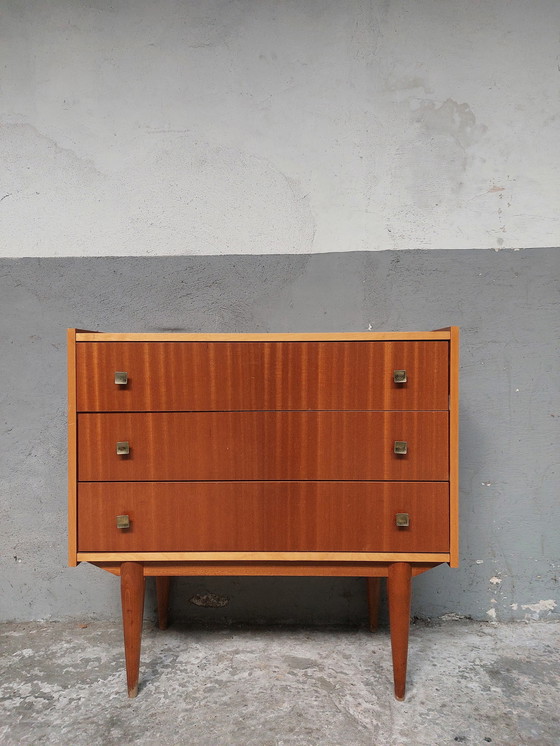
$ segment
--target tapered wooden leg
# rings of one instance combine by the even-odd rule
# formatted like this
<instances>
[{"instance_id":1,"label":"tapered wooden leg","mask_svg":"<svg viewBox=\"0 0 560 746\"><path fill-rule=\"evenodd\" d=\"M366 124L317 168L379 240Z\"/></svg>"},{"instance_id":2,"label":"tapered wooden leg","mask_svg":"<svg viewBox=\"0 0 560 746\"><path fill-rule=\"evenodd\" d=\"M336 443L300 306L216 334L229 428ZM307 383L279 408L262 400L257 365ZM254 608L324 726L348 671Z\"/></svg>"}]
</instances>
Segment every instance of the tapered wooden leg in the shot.
<instances>
[{"instance_id":1,"label":"tapered wooden leg","mask_svg":"<svg viewBox=\"0 0 560 746\"><path fill-rule=\"evenodd\" d=\"M158 612L158 623L159 629L164 630L168 628L168 608L170 584L171 576L156 576L156 583L157 604Z\"/></svg>"},{"instance_id":2,"label":"tapered wooden leg","mask_svg":"<svg viewBox=\"0 0 560 746\"><path fill-rule=\"evenodd\" d=\"M126 562L121 564L121 596L126 668L128 691L128 697L136 697L138 690L140 655L143 614L145 581L142 564L135 562Z\"/></svg>"},{"instance_id":3,"label":"tapered wooden leg","mask_svg":"<svg viewBox=\"0 0 560 746\"><path fill-rule=\"evenodd\" d=\"M393 666L395 698L402 701L405 697L408 645L410 617L411 583L411 565L407 563L394 563L389 566L388 575L388 591L390 626Z\"/></svg>"},{"instance_id":4,"label":"tapered wooden leg","mask_svg":"<svg viewBox=\"0 0 560 746\"><path fill-rule=\"evenodd\" d=\"M378 626L379 605L381 585L381 577L369 577L367 580L368 604L370 629L372 631L376 630Z\"/></svg>"}]
</instances>

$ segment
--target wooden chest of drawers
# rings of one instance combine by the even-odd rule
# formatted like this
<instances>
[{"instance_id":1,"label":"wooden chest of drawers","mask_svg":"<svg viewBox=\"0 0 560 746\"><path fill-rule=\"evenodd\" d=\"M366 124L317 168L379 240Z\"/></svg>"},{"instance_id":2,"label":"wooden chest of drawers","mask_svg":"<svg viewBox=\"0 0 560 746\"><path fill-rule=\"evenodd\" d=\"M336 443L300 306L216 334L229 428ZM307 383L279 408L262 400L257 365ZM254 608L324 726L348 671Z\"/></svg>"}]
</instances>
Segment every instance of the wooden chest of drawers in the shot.
<instances>
[{"instance_id":1,"label":"wooden chest of drawers","mask_svg":"<svg viewBox=\"0 0 560 746\"><path fill-rule=\"evenodd\" d=\"M387 577L396 696L404 699L409 619L411 577L441 563L458 564L458 328L454 327L433 332L321 334L112 334L68 330L69 397L69 563L90 562L120 576L129 696L137 691L145 577L156 576L160 626L166 626L169 577L179 575L333 575L367 577L371 625L376 626L380 577Z\"/></svg>"}]
</instances>

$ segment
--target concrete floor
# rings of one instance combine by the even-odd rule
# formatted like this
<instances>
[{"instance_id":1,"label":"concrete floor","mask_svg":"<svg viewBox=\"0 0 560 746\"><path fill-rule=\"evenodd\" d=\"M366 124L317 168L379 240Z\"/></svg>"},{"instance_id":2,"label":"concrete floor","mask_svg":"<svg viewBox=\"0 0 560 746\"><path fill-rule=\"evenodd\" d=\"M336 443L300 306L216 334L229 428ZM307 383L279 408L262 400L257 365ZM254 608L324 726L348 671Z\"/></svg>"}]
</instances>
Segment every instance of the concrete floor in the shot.
<instances>
[{"instance_id":1,"label":"concrete floor","mask_svg":"<svg viewBox=\"0 0 560 746\"><path fill-rule=\"evenodd\" d=\"M144 630L140 694L134 701L126 698L121 631L117 624L93 622L83 627L76 623L12 624L0 626L0 740L1 746L43 744L82 746L142 744L164 746L215 746L239 744L246 746L320 745L325 746L435 746L458 743L503 746L558 746L560 742L560 624L542 623L493 626L487 623L463 621L412 625L407 699L403 704L392 699L389 635L385 628L372 635L364 630L271 628L209 629L174 627L163 633L147 624Z\"/></svg>"}]
</instances>

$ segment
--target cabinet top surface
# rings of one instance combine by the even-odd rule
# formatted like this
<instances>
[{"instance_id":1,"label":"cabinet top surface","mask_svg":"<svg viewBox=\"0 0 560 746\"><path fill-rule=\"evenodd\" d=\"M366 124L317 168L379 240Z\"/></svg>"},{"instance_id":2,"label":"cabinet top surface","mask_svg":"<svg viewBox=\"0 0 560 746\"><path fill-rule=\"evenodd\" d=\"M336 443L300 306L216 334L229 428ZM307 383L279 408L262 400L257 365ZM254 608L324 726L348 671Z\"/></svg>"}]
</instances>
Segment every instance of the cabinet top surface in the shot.
<instances>
[{"instance_id":1,"label":"cabinet top surface","mask_svg":"<svg viewBox=\"0 0 560 746\"><path fill-rule=\"evenodd\" d=\"M76 331L76 342L135 342L156 341L160 342L171 341L211 341L215 342L226 341L262 341L266 342L283 341L383 341L400 340L404 341L413 340L450 340L452 328L434 331L406 332L373 332L321 333L317 332L305 333L137 333L112 333Z\"/></svg>"}]
</instances>

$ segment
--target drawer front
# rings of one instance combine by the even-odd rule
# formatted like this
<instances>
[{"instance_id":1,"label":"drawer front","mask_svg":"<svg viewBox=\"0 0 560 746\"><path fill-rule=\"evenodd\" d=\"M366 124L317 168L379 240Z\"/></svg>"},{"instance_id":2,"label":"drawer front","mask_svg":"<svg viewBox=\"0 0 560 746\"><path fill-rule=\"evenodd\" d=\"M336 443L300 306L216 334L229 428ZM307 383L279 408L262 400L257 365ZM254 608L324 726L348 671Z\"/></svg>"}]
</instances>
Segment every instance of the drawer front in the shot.
<instances>
[{"instance_id":1,"label":"drawer front","mask_svg":"<svg viewBox=\"0 0 560 746\"><path fill-rule=\"evenodd\" d=\"M448 410L448 341L335 341L325 342L83 342L77 343L77 411L201 411L331 409L350 410ZM406 370L406 383L394 383L394 370ZM116 371L127 373L127 384L115 384Z\"/></svg>"},{"instance_id":2,"label":"drawer front","mask_svg":"<svg viewBox=\"0 0 560 746\"><path fill-rule=\"evenodd\" d=\"M448 480L448 412L327 412L212 412L79 414L78 419L78 480L83 481L208 480ZM408 451L405 456L394 454L394 441L407 441ZM129 443L129 455L116 455L117 442Z\"/></svg>"},{"instance_id":3,"label":"drawer front","mask_svg":"<svg viewBox=\"0 0 560 746\"><path fill-rule=\"evenodd\" d=\"M304 482L262 483L96 483L80 484L78 492L78 551L318 551L447 552L449 548L449 523L448 486L444 483L326 483ZM131 527L123 530L116 527L116 515L128 515ZM396 527L396 513L408 513L409 527Z\"/></svg>"}]
</instances>

